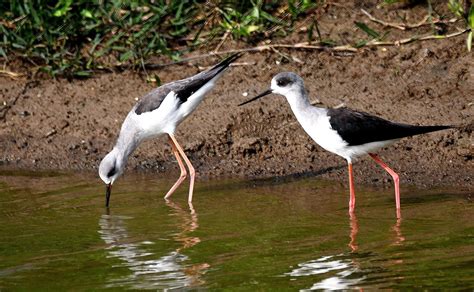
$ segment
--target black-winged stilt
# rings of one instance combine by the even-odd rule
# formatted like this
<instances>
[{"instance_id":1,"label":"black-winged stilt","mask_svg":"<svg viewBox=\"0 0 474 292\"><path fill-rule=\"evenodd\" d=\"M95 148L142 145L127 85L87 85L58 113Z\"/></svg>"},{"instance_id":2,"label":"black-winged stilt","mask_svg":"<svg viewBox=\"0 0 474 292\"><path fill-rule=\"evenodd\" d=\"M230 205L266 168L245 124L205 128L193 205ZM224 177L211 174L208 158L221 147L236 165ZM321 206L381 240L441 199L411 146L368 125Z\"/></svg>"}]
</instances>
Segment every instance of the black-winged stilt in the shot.
<instances>
[{"instance_id":1,"label":"black-winged stilt","mask_svg":"<svg viewBox=\"0 0 474 292\"><path fill-rule=\"evenodd\" d=\"M239 105L243 105L269 94L274 93L285 96L291 107L292 111L303 128L312 139L323 148L346 159L348 163L350 193L349 212L353 213L355 206L355 198L354 183L352 171L352 163L355 158L367 154L373 159L391 175L394 182L397 217L401 218L400 207L399 175L386 165L375 152L379 149L395 142L401 138L426 133L451 128L453 126L421 126L396 123L362 112L355 111L347 108L323 108L312 106L309 101L304 85L303 79L293 72L278 73L272 80L270 89Z\"/></svg>"},{"instance_id":2,"label":"black-winged stilt","mask_svg":"<svg viewBox=\"0 0 474 292\"><path fill-rule=\"evenodd\" d=\"M112 184L123 172L129 156L144 140L166 134L169 136L169 141L180 168L181 175L165 196L165 199L169 198L186 177L187 173L181 157L185 162L189 170L190 182L188 201L192 201L195 173L193 166L178 143L174 135L176 128L188 115L192 113L210 90L214 87L215 83L222 75L232 62L239 58L242 54L233 54L208 70L188 78L163 85L148 93L134 106L125 119L122 125L118 139L113 149L102 160L99 167L99 175L106 185L106 206L109 205Z\"/></svg>"}]
</instances>

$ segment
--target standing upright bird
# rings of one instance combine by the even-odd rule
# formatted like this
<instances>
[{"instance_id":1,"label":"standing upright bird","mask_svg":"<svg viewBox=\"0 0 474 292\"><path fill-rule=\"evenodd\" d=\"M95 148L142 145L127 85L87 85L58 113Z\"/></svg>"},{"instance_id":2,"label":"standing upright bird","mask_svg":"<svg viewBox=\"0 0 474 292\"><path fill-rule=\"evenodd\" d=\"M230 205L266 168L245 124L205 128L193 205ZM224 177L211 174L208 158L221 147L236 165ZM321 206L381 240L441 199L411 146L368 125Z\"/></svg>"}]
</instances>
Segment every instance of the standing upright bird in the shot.
<instances>
[{"instance_id":1,"label":"standing upright bird","mask_svg":"<svg viewBox=\"0 0 474 292\"><path fill-rule=\"evenodd\" d=\"M165 84L153 90L144 96L129 112L122 125L118 139L113 149L102 160L99 167L99 175L106 185L106 206L109 205L112 184L123 172L129 157L133 152L144 140L163 135L168 135L170 145L180 167L181 175L165 196L168 199L186 177L187 173L181 158L184 160L189 170L190 182L188 201L192 201L195 173L193 166L178 143L174 135L177 126L194 111L207 93L214 87L215 83L222 75L232 62L239 58L242 54L233 54L208 70L185 79Z\"/></svg>"},{"instance_id":2,"label":"standing upright bird","mask_svg":"<svg viewBox=\"0 0 474 292\"><path fill-rule=\"evenodd\" d=\"M400 206L399 175L386 165L375 152L379 149L395 142L405 137L451 128L453 126L420 126L391 122L367 113L355 111L347 108L324 108L312 106L309 102L303 79L295 73L285 72L277 74L272 80L270 89L239 105L239 107L269 94L274 93L285 96L290 105L292 110L298 121L309 136L318 144L325 149L346 159L348 164L350 193L349 212L353 213L355 206L355 194L352 170L352 162L355 158L367 154L373 159L392 176L395 187L396 212L399 219L401 217Z\"/></svg>"}]
</instances>

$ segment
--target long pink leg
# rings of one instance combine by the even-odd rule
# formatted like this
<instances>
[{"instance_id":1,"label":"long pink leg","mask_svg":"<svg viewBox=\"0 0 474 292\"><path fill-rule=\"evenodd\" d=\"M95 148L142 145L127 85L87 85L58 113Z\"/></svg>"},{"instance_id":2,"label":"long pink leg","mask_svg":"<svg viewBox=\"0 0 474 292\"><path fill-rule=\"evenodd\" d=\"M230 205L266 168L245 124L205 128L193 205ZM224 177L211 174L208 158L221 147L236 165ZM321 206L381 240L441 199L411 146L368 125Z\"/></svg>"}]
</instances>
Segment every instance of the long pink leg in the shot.
<instances>
[{"instance_id":1,"label":"long pink leg","mask_svg":"<svg viewBox=\"0 0 474 292\"><path fill-rule=\"evenodd\" d=\"M195 170L191 163L184 152L182 148L178 143L175 138L173 134L169 134L170 139L171 138L175 145L179 153L184 160L187 166L188 166L190 177L190 186L189 191L188 202L192 202L194 185L195 177Z\"/></svg>"},{"instance_id":2,"label":"long pink leg","mask_svg":"<svg viewBox=\"0 0 474 292\"><path fill-rule=\"evenodd\" d=\"M396 207L397 218L401 218L400 203L400 198L399 179L399 175L385 164L379 157L378 155L371 153L368 154L386 171L391 175L394 182L395 191L395 195Z\"/></svg>"},{"instance_id":3,"label":"long pink leg","mask_svg":"<svg viewBox=\"0 0 474 292\"><path fill-rule=\"evenodd\" d=\"M353 213L355 209L355 195L354 180L353 176L352 163L348 163L349 181L350 191L349 210L350 213Z\"/></svg>"},{"instance_id":4,"label":"long pink leg","mask_svg":"<svg viewBox=\"0 0 474 292\"><path fill-rule=\"evenodd\" d=\"M178 179L172 187L167 193L164 198L167 199L170 197L183 181L184 180L186 179L187 173L186 169L181 159L178 151L172 139L170 137L169 142L172 148L172 151L176 158L180 168L181 173L179 178Z\"/></svg>"}]
</instances>

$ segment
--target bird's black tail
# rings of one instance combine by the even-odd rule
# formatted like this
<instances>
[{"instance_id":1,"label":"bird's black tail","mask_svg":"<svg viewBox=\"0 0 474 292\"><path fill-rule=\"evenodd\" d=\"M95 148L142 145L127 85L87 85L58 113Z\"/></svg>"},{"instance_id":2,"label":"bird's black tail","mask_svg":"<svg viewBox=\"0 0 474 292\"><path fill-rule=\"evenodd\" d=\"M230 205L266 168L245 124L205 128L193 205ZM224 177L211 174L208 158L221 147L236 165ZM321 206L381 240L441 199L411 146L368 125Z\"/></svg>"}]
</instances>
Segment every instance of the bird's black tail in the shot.
<instances>
[{"instance_id":1,"label":"bird's black tail","mask_svg":"<svg viewBox=\"0 0 474 292\"><path fill-rule=\"evenodd\" d=\"M226 58L214 66L210 69L207 71L217 71L217 74L221 72L221 71L225 69L232 63L241 57L244 53L240 52L238 53L232 54L232 55Z\"/></svg>"},{"instance_id":2,"label":"bird's black tail","mask_svg":"<svg viewBox=\"0 0 474 292\"><path fill-rule=\"evenodd\" d=\"M455 128L455 126L447 125L427 126L419 126L409 125L405 125L406 127L406 136L410 136L422 134L448 129Z\"/></svg>"}]
</instances>

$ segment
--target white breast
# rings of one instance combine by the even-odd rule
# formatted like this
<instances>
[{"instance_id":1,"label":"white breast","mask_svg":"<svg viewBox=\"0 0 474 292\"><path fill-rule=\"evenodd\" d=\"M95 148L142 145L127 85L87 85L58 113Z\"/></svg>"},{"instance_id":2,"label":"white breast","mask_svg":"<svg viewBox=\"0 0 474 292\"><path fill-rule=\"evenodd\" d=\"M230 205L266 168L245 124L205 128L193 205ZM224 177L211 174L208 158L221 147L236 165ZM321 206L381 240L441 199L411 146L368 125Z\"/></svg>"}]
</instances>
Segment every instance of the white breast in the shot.
<instances>
[{"instance_id":1,"label":"white breast","mask_svg":"<svg viewBox=\"0 0 474 292\"><path fill-rule=\"evenodd\" d=\"M304 113L300 113L297 118L303 128L314 141L326 150L336 154L345 158L348 162L352 162L356 158L363 155L374 152L399 140L397 139L379 142L374 142L353 146L349 146L347 142L342 139L334 129L332 129L329 119L331 119L326 114L316 113L311 111Z\"/></svg>"},{"instance_id":2,"label":"white breast","mask_svg":"<svg viewBox=\"0 0 474 292\"><path fill-rule=\"evenodd\" d=\"M307 119L303 118L297 118L303 128L314 141L326 150L344 157L343 152L347 145L347 143L338 135L336 131L331 128L329 121L329 117L325 115L320 115L316 116L313 116Z\"/></svg>"}]
</instances>

